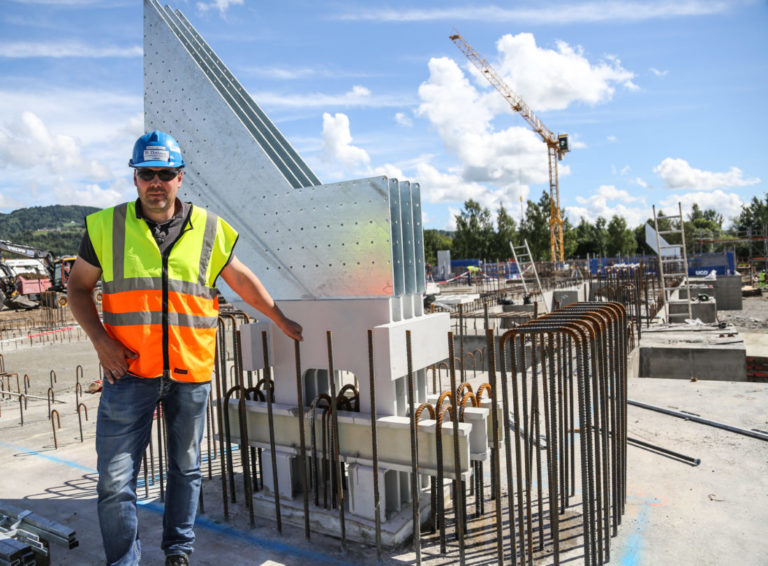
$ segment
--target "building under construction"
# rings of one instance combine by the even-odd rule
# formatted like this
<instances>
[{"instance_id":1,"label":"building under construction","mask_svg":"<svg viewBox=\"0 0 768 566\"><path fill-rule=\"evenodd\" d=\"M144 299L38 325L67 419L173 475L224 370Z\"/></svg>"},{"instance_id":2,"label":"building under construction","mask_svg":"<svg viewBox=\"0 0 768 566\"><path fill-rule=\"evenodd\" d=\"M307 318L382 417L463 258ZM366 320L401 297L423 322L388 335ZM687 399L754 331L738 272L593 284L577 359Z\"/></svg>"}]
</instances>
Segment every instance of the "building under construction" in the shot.
<instances>
[{"instance_id":1,"label":"building under construction","mask_svg":"<svg viewBox=\"0 0 768 566\"><path fill-rule=\"evenodd\" d=\"M439 293L427 294L419 184L381 176L323 185L181 12L144 0L145 128L172 131L189 157L183 195L230 220L242 235L237 256L254 267L287 315L304 326L304 342L293 342L241 303L225 304L218 319L217 357L202 449L203 481L194 564L680 564L763 563L768 551L761 527L767 520L765 464L768 460L766 300L761 296L743 298L741 276L691 277L684 254L660 254L657 261L548 272L520 250L517 278L483 275L439 285ZM4 462L0 498L0 564L103 564L96 513L95 425L101 367L87 339L65 308L59 306L2 315L0 323L0 455ZM145 563L162 561L159 545L166 481L166 433L159 407L137 487ZM203 145L214 131L227 131L225 145ZM233 180L223 189L216 182L224 169Z\"/></svg>"}]
</instances>

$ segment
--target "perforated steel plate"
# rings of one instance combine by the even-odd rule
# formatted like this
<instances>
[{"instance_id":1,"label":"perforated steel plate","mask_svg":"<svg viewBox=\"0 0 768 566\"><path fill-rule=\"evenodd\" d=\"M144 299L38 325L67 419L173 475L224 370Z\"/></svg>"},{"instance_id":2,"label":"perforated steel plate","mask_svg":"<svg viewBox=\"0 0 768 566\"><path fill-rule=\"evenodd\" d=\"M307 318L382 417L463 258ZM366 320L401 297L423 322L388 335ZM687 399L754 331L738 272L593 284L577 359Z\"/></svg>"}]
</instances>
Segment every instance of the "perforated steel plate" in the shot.
<instances>
[{"instance_id":1,"label":"perforated steel plate","mask_svg":"<svg viewBox=\"0 0 768 566\"><path fill-rule=\"evenodd\" d=\"M241 233L236 255L256 272L276 299L290 299L399 296L418 292L423 283L423 240L419 194L409 183L381 177L319 185L316 177L182 14L163 8L154 0L145 0L144 36L145 128L164 130L179 139L187 166L180 196L221 215Z\"/></svg>"}]
</instances>

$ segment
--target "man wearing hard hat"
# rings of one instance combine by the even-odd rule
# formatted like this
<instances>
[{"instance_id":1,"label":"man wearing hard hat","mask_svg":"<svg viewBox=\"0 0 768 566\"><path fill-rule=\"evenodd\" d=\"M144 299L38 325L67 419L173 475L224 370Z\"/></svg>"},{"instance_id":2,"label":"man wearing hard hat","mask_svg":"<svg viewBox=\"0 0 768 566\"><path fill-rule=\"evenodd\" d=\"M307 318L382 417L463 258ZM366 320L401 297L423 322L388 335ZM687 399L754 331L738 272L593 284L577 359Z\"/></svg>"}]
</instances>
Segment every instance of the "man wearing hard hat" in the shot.
<instances>
[{"instance_id":1,"label":"man wearing hard hat","mask_svg":"<svg viewBox=\"0 0 768 566\"><path fill-rule=\"evenodd\" d=\"M68 290L71 311L94 345L106 377L98 411L96 447L98 456L98 512L108 565L138 565L141 553L137 522L136 487L142 457L149 442L156 403L161 402L167 431L168 473L162 540L167 566L187 566L194 542L193 528L201 484L200 450L214 361L218 314L216 280L220 276L244 301L273 320L284 333L295 340L302 340L302 327L284 315L254 273L232 253L238 236L234 229L215 214L177 199L185 164L177 141L165 132L153 131L137 139L130 162L139 199L91 214L86 219L86 233L70 275ZM100 278L103 283L102 301L103 323L90 294Z\"/></svg>"}]
</instances>

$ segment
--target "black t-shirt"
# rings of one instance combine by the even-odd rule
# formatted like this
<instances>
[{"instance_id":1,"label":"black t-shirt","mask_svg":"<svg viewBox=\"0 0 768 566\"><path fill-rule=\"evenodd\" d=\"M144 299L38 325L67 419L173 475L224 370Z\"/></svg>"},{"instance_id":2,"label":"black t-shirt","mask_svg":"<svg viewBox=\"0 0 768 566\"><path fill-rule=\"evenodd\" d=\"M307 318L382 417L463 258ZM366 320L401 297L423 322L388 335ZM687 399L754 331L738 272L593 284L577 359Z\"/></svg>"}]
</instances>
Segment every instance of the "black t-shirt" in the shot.
<instances>
[{"instance_id":1,"label":"black t-shirt","mask_svg":"<svg viewBox=\"0 0 768 566\"><path fill-rule=\"evenodd\" d=\"M142 209L140 200L136 200L136 211L137 217L144 220L147 224L162 254L178 237L183 227L191 207L191 203L180 202L181 206L177 208L172 218L164 223L159 224L145 217ZM87 230L86 224L86 230L79 247L78 256L86 261L93 266L101 268L101 266Z\"/></svg>"}]
</instances>

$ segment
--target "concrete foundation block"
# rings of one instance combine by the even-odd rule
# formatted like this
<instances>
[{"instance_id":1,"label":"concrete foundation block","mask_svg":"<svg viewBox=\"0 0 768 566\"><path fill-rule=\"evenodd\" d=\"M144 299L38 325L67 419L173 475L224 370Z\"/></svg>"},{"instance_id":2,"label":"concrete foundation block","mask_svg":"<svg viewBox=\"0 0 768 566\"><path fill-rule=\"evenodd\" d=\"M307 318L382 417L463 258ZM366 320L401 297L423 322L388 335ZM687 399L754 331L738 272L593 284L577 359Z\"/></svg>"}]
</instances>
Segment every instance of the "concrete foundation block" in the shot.
<instances>
[{"instance_id":1,"label":"concrete foundation block","mask_svg":"<svg viewBox=\"0 0 768 566\"><path fill-rule=\"evenodd\" d=\"M693 319L698 319L705 323L713 323L717 321L717 308L714 301L699 302L691 302L691 311ZM673 301L669 303L670 323L684 323L689 316L688 311L687 301Z\"/></svg>"},{"instance_id":2,"label":"concrete foundation block","mask_svg":"<svg viewBox=\"0 0 768 566\"><path fill-rule=\"evenodd\" d=\"M279 495L281 499L291 499L294 493L300 489L298 482L300 474L294 472L300 472L300 461L296 456L295 452L287 452L277 449L275 452L275 458L277 470ZM263 472L262 473L264 487L270 495L275 493L271 451L265 448L262 453ZM294 470L294 464L298 465L299 470Z\"/></svg>"},{"instance_id":3,"label":"concrete foundation block","mask_svg":"<svg viewBox=\"0 0 768 566\"><path fill-rule=\"evenodd\" d=\"M578 297L579 294L577 290L565 289L567 290L557 290L553 291L552 304L551 310L555 310L557 308L561 308L574 303L578 302L579 298Z\"/></svg>"},{"instance_id":4,"label":"concrete foundation block","mask_svg":"<svg viewBox=\"0 0 768 566\"><path fill-rule=\"evenodd\" d=\"M740 274L731 276L718 276L716 280L715 289L715 296L718 309L723 310L742 310L742 282Z\"/></svg>"},{"instance_id":5,"label":"concrete foundation block","mask_svg":"<svg viewBox=\"0 0 768 566\"><path fill-rule=\"evenodd\" d=\"M742 339L733 332L725 332L715 327L704 327L692 328L681 326L672 326L653 331L643 331L640 347L639 377L679 378L686 379L693 377L701 380L746 381L746 348Z\"/></svg>"},{"instance_id":6,"label":"concrete foundation block","mask_svg":"<svg viewBox=\"0 0 768 566\"><path fill-rule=\"evenodd\" d=\"M359 464L351 464L347 467L349 486L349 509L350 513L369 520L375 520L375 506L373 472L373 467ZM387 499L388 495L385 485L385 478L386 470L381 469L378 474L378 488L380 499L380 517L383 523L386 519ZM399 510L400 504L395 507Z\"/></svg>"}]
</instances>

